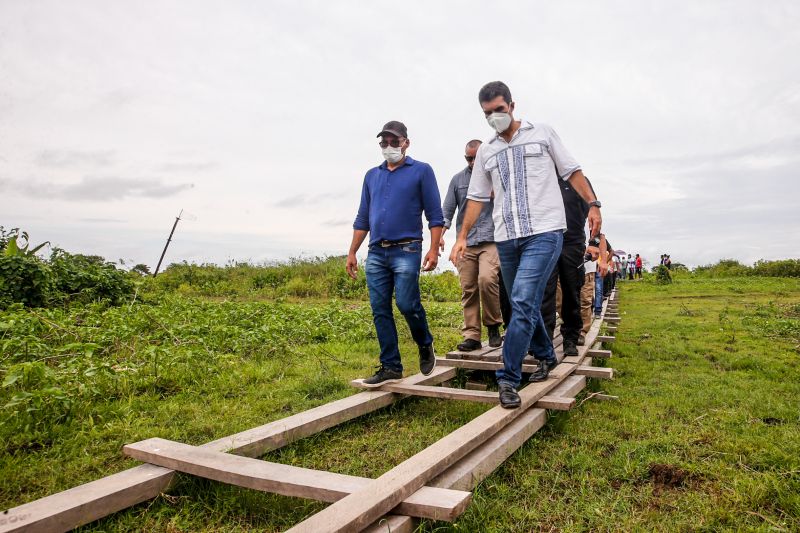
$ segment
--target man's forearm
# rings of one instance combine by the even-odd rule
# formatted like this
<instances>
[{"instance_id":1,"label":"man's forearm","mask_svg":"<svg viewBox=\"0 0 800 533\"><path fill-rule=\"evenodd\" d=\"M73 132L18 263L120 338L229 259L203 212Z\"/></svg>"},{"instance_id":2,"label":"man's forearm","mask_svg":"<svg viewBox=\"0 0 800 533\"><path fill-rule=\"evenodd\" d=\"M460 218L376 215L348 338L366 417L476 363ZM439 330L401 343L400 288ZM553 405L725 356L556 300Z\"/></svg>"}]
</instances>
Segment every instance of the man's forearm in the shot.
<instances>
[{"instance_id":1,"label":"man's forearm","mask_svg":"<svg viewBox=\"0 0 800 533\"><path fill-rule=\"evenodd\" d=\"M440 245L441 238L444 232L444 226L438 226L430 228L431 238L431 242L430 249L438 249Z\"/></svg>"},{"instance_id":2,"label":"man's forearm","mask_svg":"<svg viewBox=\"0 0 800 533\"><path fill-rule=\"evenodd\" d=\"M592 190L582 171L583 170L577 170L570 176L569 181L575 191L580 195L582 199L588 203L597 200L596 196Z\"/></svg>"},{"instance_id":3,"label":"man's forearm","mask_svg":"<svg viewBox=\"0 0 800 533\"><path fill-rule=\"evenodd\" d=\"M457 237L465 239L469 233L469 232L477 221L485 203L473 200L467 200L467 204L464 210L464 217L462 221L461 229Z\"/></svg>"},{"instance_id":4,"label":"man's forearm","mask_svg":"<svg viewBox=\"0 0 800 533\"><path fill-rule=\"evenodd\" d=\"M351 254L355 254L358 250L368 234L368 230L354 230L349 252Z\"/></svg>"}]
</instances>

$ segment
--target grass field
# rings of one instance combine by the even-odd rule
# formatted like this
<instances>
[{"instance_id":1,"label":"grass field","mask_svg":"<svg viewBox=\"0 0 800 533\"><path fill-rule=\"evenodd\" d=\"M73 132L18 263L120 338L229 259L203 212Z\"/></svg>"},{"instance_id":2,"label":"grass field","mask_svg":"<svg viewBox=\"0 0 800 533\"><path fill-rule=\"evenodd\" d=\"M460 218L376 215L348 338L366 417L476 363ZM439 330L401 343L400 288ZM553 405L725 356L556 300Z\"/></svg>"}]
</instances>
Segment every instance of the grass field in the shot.
<instances>
[{"instance_id":1,"label":"grass field","mask_svg":"<svg viewBox=\"0 0 800 533\"><path fill-rule=\"evenodd\" d=\"M620 295L621 322L609 364L618 372L615 381L592 383L591 388L618 396L620 401L587 400L571 412L553 415L547 425L474 491L474 502L456 524L423 522L422 531L800 530L800 281L784 278L702 279L683 274L669 286L646 282L623 283ZM138 464L121 456L122 444L157 436L198 445L356 392L346 382L371 372L378 354L368 306L364 301L220 301L191 296L170 296L128 306L38 310L13 309L0 313L0 363L4 371L2 429L0 507L11 507ZM265 459L361 476L377 476L486 410L487 405L425 399L411 399L270 453ZM88 531L281 531L323 507L319 503L253 492L181 475L168 494L83 528ZM459 340L460 309L456 302L427 302L426 307L440 353ZM401 328L408 373L416 372L416 352L405 328Z\"/></svg>"}]
</instances>

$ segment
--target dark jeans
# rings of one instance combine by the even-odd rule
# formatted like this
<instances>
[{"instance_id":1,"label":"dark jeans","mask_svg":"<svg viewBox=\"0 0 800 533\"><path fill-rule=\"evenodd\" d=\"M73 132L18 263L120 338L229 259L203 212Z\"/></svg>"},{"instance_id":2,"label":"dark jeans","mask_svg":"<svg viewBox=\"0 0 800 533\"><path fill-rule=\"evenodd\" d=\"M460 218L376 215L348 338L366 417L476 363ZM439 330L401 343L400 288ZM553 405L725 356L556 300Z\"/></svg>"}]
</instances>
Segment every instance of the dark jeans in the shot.
<instances>
[{"instance_id":1,"label":"dark jeans","mask_svg":"<svg viewBox=\"0 0 800 533\"><path fill-rule=\"evenodd\" d=\"M585 270L583 266L583 259L585 247L584 243L564 245L556 265L548 281L544 294L541 311L549 337L553 339L556 322L556 290L559 279L562 293L562 302L561 315L563 322L560 329L563 339L577 342L583 326L581 315L580 293L585 277Z\"/></svg>"},{"instance_id":2,"label":"dark jeans","mask_svg":"<svg viewBox=\"0 0 800 533\"><path fill-rule=\"evenodd\" d=\"M506 287L510 289L512 313L511 318L503 346L503 354L504 368L496 371L497 383L518 387L520 383L522 362L528 351L532 351L537 359L549 361L555 360L555 352L550 338L547 333L541 313L541 304L547 282L560 254L563 240L563 231L554 231L528 237L497 242L498 253L500 258L502 276Z\"/></svg>"},{"instance_id":3,"label":"dark jeans","mask_svg":"<svg viewBox=\"0 0 800 533\"><path fill-rule=\"evenodd\" d=\"M366 276L374 322L381 351L380 362L384 367L402 372L403 368L398 346L398 336L393 314L392 295L394 291L397 306L407 322L414 340L420 347L432 344L433 339L427 324L426 314L420 300L419 281L422 243L416 242L407 245L387 247L370 246L365 268Z\"/></svg>"},{"instance_id":4,"label":"dark jeans","mask_svg":"<svg viewBox=\"0 0 800 533\"><path fill-rule=\"evenodd\" d=\"M499 294L501 311L504 329L507 330L510 322L511 314L511 304L508 290L507 290L503 281L503 276L499 275Z\"/></svg>"},{"instance_id":5,"label":"dark jeans","mask_svg":"<svg viewBox=\"0 0 800 533\"><path fill-rule=\"evenodd\" d=\"M599 272L595 272L595 287L594 304L593 306L595 315L598 315L602 313L603 295L603 276L601 276Z\"/></svg>"}]
</instances>

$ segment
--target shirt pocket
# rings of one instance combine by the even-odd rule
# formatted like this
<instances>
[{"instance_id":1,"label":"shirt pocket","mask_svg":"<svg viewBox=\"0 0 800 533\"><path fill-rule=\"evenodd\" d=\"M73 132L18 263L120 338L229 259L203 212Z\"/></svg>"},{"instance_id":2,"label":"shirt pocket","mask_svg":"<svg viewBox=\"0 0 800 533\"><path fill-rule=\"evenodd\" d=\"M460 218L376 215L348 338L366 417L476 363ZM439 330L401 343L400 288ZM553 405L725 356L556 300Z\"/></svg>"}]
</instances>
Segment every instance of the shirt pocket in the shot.
<instances>
[{"instance_id":1,"label":"shirt pocket","mask_svg":"<svg viewBox=\"0 0 800 533\"><path fill-rule=\"evenodd\" d=\"M553 164L546 147L542 144L538 143L529 143L524 146L524 157L526 177L536 179L540 179L553 168Z\"/></svg>"}]
</instances>

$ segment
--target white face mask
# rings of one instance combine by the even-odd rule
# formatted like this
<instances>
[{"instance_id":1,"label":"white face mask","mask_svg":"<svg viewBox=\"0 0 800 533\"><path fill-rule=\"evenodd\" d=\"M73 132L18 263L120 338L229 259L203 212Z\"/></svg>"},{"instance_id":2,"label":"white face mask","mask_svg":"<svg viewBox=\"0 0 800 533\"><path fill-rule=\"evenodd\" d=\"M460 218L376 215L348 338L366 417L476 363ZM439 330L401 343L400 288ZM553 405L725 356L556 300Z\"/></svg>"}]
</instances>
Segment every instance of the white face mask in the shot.
<instances>
[{"instance_id":1,"label":"white face mask","mask_svg":"<svg viewBox=\"0 0 800 533\"><path fill-rule=\"evenodd\" d=\"M487 117L487 121L491 127L497 131L497 133L501 133L507 130L511 124L512 120L510 113L504 113L494 112Z\"/></svg>"},{"instance_id":2,"label":"white face mask","mask_svg":"<svg viewBox=\"0 0 800 533\"><path fill-rule=\"evenodd\" d=\"M402 147L395 148L390 146L386 146L388 147L382 149L383 156L387 162L393 164L399 162L403 158Z\"/></svg>"}]
</instances>

